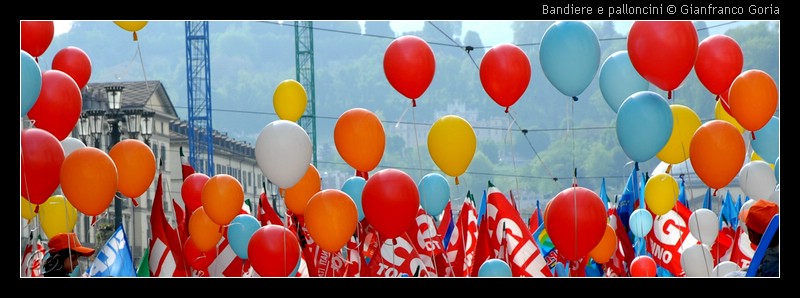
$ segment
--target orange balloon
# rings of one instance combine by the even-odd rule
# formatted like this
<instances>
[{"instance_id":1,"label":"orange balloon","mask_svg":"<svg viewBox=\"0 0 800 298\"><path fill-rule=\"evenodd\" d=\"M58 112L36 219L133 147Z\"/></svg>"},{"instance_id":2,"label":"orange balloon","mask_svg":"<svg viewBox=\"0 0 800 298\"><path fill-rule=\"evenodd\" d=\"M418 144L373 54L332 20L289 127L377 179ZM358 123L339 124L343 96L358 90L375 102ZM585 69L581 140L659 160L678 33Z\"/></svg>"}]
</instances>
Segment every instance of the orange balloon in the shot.
<instances>
[{"instance_id":1,"label":"orange balloon","mask_svg":"<svg viewBox=\"0 0 800 298\"><path fill-rule=\"evenodd\" d=\"M760 70L748 70L738 75L734 80L729 90L728 101L732 115L738 122L744 128L751 131L757 131L767 124L776 111L778 103L778 91L775 83L771 76L765 72Z\"/></svg>"},{"instance_id":2,"label":"orange balloon","mask_svg":"<svg viewBox=\"0 0 800 298\"><path fill-rule=\"evenodd\" d=\"M382 157L385 147L385 132L381 122L375 114L368 110L361 108L353 108L343 113L336 122L334 129L334 140L337 151L348 164L355 169L362 172L368 172L376 168Z\"/></svg>"},{"instance_id":3,"label":"orange balloon","mask_svg":"<svg viewBox=\"0 0 800 298\"><path fill-rule=\"evenodd\" d=\"M608 262L615 252L617 248L617 240L615 231L612 226L607 224L603 237L599 243L589 252L588 256L592 258L595 262L599 264L603 264Z\"/></svg>"},{"instance_id":4,"label":"orange balloon","mask_svg":"<svg viewBox=\"0 0 800 298\"><path fill-rule=\"evenodd\" d=\"M690 144L690 162L698 177L710 188L719 189L729 184L738 174L744 163L746 151L743 137L735 127L728 122L721 120L712 120L700 126L695 133Z\"/></svg>"},{"instance_id":5,"label":"orange balloon","mask_svg":"<svg viewBox=\"0 0 800 298\"><path fill-rule=\"evenodd\" d=\"M62 165L60 173L61 185L64 195L75 208L79 211L89 216L96 216L106 211L115 196L117 189L117 169L113 160L104 152L94 147L85 147L76 150L66 157Z\"/></svg>"},{"instance_id":6,"label":"orange balloon","mask_svg":"<svg viewBox=\"0 0 800 298\"><path fill-rule=\"evenodd\" d=\"M347 244L356 229L358 221L358 213L356 205L352 198L342 191L335 189L327 189L317 193L309 200L305 210L304 219L310 235L316 244L320 246L323 250L333 253L338 251Z\"/></svg>"},{"instance_id":7,"label":"orange balloon","mask_svg":"<svg viewBox=\"0 0 800 298\"><path fill-rule=\"evenodd\" d=\"M191 216L189 222L189 236L194 242L197 248L202 252L206 252L214 249L221 239L223 235L223 231L222 227L211 220L208 216L203 206L201 206L194 211Z\"/></svg>"},{"instance_id":8,"label":"orange balloon","mask_svg":"<svg viewBox=\"0 0 800 298\"><path fill-rule=\"evenodd\" d=\"M287 208L295 214L303 215L305 211L306 206L311 198L313 196L321 190L321 179L318 171L311 163L303 177L293 186L285 190L285 201Z\"/></svg>"},{"instance_id":9,"label":"orange balloon","mask_svg":"<svg viewBox=\"0 0 800 298\"><path fill-rule=\"evenodd\" d=\"M201 192L201 203L208 217L215 223L219 225L228 225L240 212L244 203L244 194L243 187L237 179L227 174L219 174L210 178L205 184Z\"/></svg>"},{"instance_id":10,"label":"orange balloon","mask_svg":"<svg viewBox=\"0 0 800 298\"><path fill-rule=\"evenodd\" d=\"M156 171L156 164L154 155L149 147L141 141L133 139L127 139L118 143L112 147L108 154L112 159L117 167L118 175L118 190L125 196L131 198L136 198L142 195L151 185L155 177Z\"/></svg>"}]
</instances>

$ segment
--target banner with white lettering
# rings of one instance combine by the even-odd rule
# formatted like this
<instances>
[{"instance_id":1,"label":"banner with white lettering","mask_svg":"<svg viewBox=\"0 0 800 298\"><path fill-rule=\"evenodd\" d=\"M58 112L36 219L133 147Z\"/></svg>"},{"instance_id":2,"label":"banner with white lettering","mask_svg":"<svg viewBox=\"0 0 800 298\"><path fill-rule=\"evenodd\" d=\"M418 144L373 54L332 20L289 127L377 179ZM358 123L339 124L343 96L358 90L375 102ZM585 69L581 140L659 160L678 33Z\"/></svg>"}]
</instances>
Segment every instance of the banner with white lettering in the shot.
<instances>
[{"instance_id":1,"label":"banner with white lettering","mask_svg":"<svg viewBox=\"0 0 800 298\"><path fill-rule=\"evenodd\" d=\"M418 252L414 248L411 240L407 233L403 233L402 235L392 239L385 239L369 263L370 270L373 277L397 277L404 273L409 276L426 277L432 276L427 269Z\"/></svg>"},{"instance_id":2,"label":"banner with white lettering","mask_svg":"<svg viewBox=\"0 0 800 298\"><path fill-rule=\"evenodd\" d=\"M411 238L413 244L421 259L429 272L438 272L436 265L434 261L434 256L438 254L443 254L444 250L442 246L442 241L438 234L436 225L433 220L433 217L427 214L423 208L419 207L416 219L416 224L410 226L407 233Z\"/></svg>"},{"instance_id":3,"label":"banner with white lettering","mask_svg":"<svg viewBox=\"0 0 800 298\"><path fill-rule=\"evenodd\" d=\"M647 251L651 254L657 265L663 267L676 276L685 276L680 260L682 251L700 242L691 235L687 224L688 220L691 215L691 211L678 201L675 208L660 216L654 216L654 220L652 229L646 236Z\"/></svg>"},{"instance_id":4,"label":"banner with white lettering","mask_svg":"<svg viewBox=\"0 0 800 298\"><path fill-rule=\"evenodd\" d=\"M122 225L120 225L97 254L94 261L87 270L85 275L92 277L136 277L132 256L128 244L127 237Z\"/></svg>"}]
</instances>

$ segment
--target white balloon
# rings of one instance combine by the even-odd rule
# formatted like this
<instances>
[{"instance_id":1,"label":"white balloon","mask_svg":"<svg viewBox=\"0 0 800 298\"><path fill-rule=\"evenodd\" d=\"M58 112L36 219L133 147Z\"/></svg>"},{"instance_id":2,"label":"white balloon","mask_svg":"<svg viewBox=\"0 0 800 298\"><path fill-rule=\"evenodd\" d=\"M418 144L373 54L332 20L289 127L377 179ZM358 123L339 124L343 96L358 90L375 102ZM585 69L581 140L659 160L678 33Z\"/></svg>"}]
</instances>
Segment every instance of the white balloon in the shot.
<instances>
[{"instance_id":1,"label":"white balloon","mask_svg":"<svg viewBox=\"0 0 800 298\"><path fill-rule=\"evenodd\" d=\"M727 275L729 273L735 271L740 270L740 267L735 263L731 261L723 261L725 262L720 262L713 270L711 276L714 277L723 277Z\"/></svg>"},{"instance_id":2,"label":"white balloon","mask_svg":"<svg viewBox=\"0 0 800 298\"><path fill-rule=\"evenodd\" d=\"M710 277L712 273L714 261L709 248L705 245L697 243L685 249L681 255L681 263L686 277Z\"/></svg>"},{"instance_id":3,"label":"white balloon","mask_svg":"<svg viewBox=\"0 0 800 298\"><path fill-rule=\"evenodd\" d=\"M689 219L689 227L691 235L702 243L708 245L712 245L716 240L719 230L719 220L717 215L712 210L701 208L692 213Z\"/></svg>"},{"instance_id":4,"label":"white balloon","mask_svg":"<svg viewBox=\"0 0 800 298\"><path fill-rule=\"evenodd\" d=\"M81 148L85 148L86 146L82 141L73 137L68 137L61 141L61 144L64 151L65 157L69 155L72 152L76 150Z\"/></svg>"},{"instance_id":5,"label":"white balloon","mask_svg":"<svg viewBox=\"0 0 800 298\"><path fill-rule=\"evenodd\" d=\"M304 129L296 123L285 120L276 120L265 126L260 133L256 141L255 148L256 161L262 172L269 180L280 188L287 189L295 185L305 174L311 162L312 156L312 151L310 138Z\"/></svg>"},{"instance_id":6,"label":"white balloon","mask_svg":"<svg viewBox=\"0 0 800 298\"><path fill-rule=\"evenodd\" d=\"M769 196L768 200L775 203L780 207L780 192L779 183L778 185L771 195Z\"/></svg>"},{"instance_id":7,"label":"white balloon","mask_svg":"<svg viewBox=\"0 0 800 298\"><path fill-rule=\"evenodd\" d=\"M755 201L756 200L750 199L743 203L743 204L739 212L738 218L739 220L739 226L743 228L747 228L746 227L744 220L747 213Z\"/></svg>"},{"instance_id":8,"label":"white balloon","mask_svg":"<svg viewBox=\"0 0 800 298\"><path fill-rule=\"evenodd\" d=\"M766 199L771 195L775 188L777 181L773 170L767 162L760 160L752 161L743 166L739 174L739 180L740 186L743 192L752 199Z\"/></svg>"}]
</instances>

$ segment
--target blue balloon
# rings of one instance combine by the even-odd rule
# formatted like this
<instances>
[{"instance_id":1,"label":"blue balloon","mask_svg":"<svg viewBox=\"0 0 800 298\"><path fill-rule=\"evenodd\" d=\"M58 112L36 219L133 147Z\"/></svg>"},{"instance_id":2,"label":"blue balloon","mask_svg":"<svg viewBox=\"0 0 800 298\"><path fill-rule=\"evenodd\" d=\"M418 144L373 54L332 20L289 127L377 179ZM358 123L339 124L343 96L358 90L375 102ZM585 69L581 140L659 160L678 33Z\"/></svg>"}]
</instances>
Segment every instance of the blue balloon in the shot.
<instances>
[{"instance_id":1,"label":"blue balloon","mask_svg":"<svg viewBox=\"0 0 800 298\"><path fill-rule=\"evenodd\" d=\"M635 162L644 162L654 157L667 143L672 132L673 124L672 112L668 103L661 95L651 91L640 91L633 94L624 101L618 110L616 121L616 131L619 142L625 154Z\"/></svg>"},{"instance_id":2,"label":"blue balloon","mask_svg":"<svg viewBox=\"0 0 800 298\"><path fill-rule=\"evenodd\" d=\"M502 260L494 258L496 259L490 259L484 262L479 268L478 277L512 277L511 269L507 263Z\"/></svg>"},{"instance_id":3,"label":"blue balloon","mask_svg":"<svg viewBox=\"0 0 800 298\"><path fill-rule=\"evenodd\" d=\"M32 56L23 50L20 50L21 54L20 59L20 97L21 117L26 115L29 110L30 110L37 100L42 86L42 75L38 64Z\"/></svg>"},{"instance_id":4,"label":"blue balloon","mask_svg":"<svg viewBox=\"0 0 800 298\"><path fill-rule=\"evenodd\" d=\"M779 155L779 143L780 135L779 137L780 119L777 117L773 116L768 122L767 124L757 131L755 131L755 138L751 143L754 151L765 161L769 161L776 160Z\"/></svg>"},{"instance_id":5,"label":"blue balloon","mask_svg":"<svg viewBox=\"0 0 800 298\"><path fill-rule=\"evenodd\" d=\"M577 96L584 91L591 82L596 74L600 63L600 47L598 38L593 29L585 23L578 21L558 21L549 27L542 38L539 56L543 71L547 78L560 92L577 100Z\"/></svg>"},{"instance_id":6,"label":"blue balloon","mask_svg":"<svg viewBox=\"0 0 800 298\"><path fill-rule=\"evenodd\" d=\"M629 222L630 227L631 231L635 236L640 237L644 237L649 233L652 228L653 224L653 218L650 212L645 209L637 209L631 214Z\"/></svg>"},{"instance_id":7,"label":"blue balloon","mask_svg":"<svg viewBox=\"0 0 800 298\"><path fill-rule=\"evenodd\" d=\"M347 179L342 186L340 190L346 193L352 198L356 205L358 213L358 221L364 220L364 215L362 207L362 194L366 181L363 177L355 176Z\"/></svg>"},{"instance_id":8,"label":"blue balloon","mask_svg":"<svg viewBox=\"0 0 800 298\"><path fill-rule=\"evenodd\" d=\"M418 187L420 195L420 204L427 213L432 216L438 216L444 209L450 198L450 190L448 182L446 178L440 174L436 173L429 173L422 178L418 184Z\"/></svg>"},{"instance_id":9,"label":"blue balloon","mask_svg":"<svg viewBox=\"0 0 800 298\"><path fill-rule=\"evenodd\" d=\"M232 220L227 229L227 238L230 245L236 255L242 259L248 259L248 244L253 235L261 226L256 218L247 214L239 214Z\"/></svg>"},{"instance_id":10,"label":"blue balloon","mask_svg":"<svg viewBox=\"0 0 800 298\"><path fill-rule=\"evenodd\" d=\"M601 67L599 77L599 87L604 99L607 103L616 113L623 101L633 94L639 91L646 91L649 87L649 82L640 75L633 66L627 51L618 51L609 56L604 62Z\"/></svg>"},{"instance_id":11,"label":"blue balloon","mask_svg":"<svg viewBox=\"0 0 800 298\"><path fill-rule=\"evenodd\" d=\"M779 166L779 157L777 157L775 162L774 165L774 171L777 183L780 183L779 179L780 175Z\"/></svg>"}]
</instances>

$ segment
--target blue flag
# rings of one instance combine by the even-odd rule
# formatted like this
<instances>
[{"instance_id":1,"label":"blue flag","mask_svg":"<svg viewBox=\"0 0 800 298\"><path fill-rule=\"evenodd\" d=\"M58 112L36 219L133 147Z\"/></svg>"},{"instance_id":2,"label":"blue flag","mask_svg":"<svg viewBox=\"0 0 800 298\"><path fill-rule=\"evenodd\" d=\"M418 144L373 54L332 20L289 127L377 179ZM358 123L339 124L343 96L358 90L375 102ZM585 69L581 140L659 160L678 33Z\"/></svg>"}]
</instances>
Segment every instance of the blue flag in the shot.
<instances>
[{"instance_id":1,"label":"blue flag","mask_svg":"<svg viewBox=\"0 0 800 298\"><path fill-rule=\"evenodd\" d=\"M128 243L127 237L122 225L120 225L115 232L107 241L97 255L94 261L86 271L86 275L90 277L136 277L132 256Z\"/></svg>"},{"instance_id":2,"label":"blue flag","mask_svg":"<svg viewBox=\"0 0 800 298\"><path fill-rule=\"evenodd\" d=\"M703 202L703 207L701 208L712 210L711 190L711 189L712 188L708 188Z\"/></svg>"},{"instance_id":3,"label":"blue flag","mask_svg":"<svg viewBox=\"0 0 800 298\"><path fill-rule=\"evenodd\" d=\"M486 212L487 198L487 192L485 189L483 193L478 211L477 218L477 224L479 227L481 223L484 216Z\"/></svg>"},{"instance_id":4,"label":"blue flag","mask_svg":"<svg viewBox=\"0 0 800 298\"><path fill-rule=\"evenodd\" d=\"M689 206L687 200L686 201L685 185L685 181L683 177L683 175L680 176L681 182L679 188L679 190L678 201L685 206Z\"/></svg>"},{"instance_id":5,"label":"blue flag","mask_svg":"<svg viewBox=\"0 0 800 298\"><path fill-rule=\"evenodd\" d=\"M603 176L601 183L600 193L599 195L603 202L606 209L606 211L608 211L609 203L609 198L607 194L605 178ZM538 200L537 202L537 209L538 207Z\"/></svg>"},{"instance_id":6,"label":"blue flag","mask_svg":"<svg viewBox=\"0 0 800 298\"><path fill-rule=\"evenodd\" d=\"M721 211L722 219L726 222L732 227L738 227L738 209L732 199L731 195L730 190L728 190L724 202L723 200Z\"/></svg>"},{"instance_id":7,"label":"blue flag","mask_svg":"<svg viewBox=\"0 0 800 298\"><path fill-rule=\"evenodd\" d=\"M539 200L537 200L536 205L537 221L540 225L543 224L543 219L541 210Z\"/></svg>"},{"instance_id":8,"label":"blue flag","mask_svg":"<svg viewBox=\"0 0 800 298\"><path fill-rule=\"evenodd\" d=\"M629 222L630 217L634 209L634 184L636 180L636 172L637 171L633 170L630 175L625 186L625 188L619 199L617 203L617 211L618 215L624 226L626 231L630 231Z\"/></svg>"}]
</instances>

